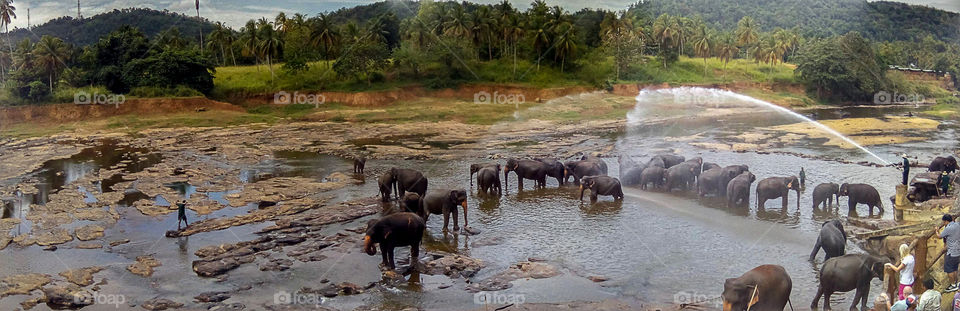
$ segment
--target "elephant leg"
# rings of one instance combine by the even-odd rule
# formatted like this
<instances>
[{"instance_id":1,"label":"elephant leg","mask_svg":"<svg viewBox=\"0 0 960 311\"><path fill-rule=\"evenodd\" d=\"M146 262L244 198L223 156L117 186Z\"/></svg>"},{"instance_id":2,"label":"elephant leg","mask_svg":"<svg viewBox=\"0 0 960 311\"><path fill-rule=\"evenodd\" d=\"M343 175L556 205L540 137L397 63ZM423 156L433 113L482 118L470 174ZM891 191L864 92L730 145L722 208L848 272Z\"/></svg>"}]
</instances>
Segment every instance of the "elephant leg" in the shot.
<instances>
[{"instance_id":1,"label":"elephant leg","mask_svg":"<svg viewBox=\"0 0 960 311\"><path fill-rule=\"evenodd\" d=\"M820 237L818 237L817 241L810 255L809 259L810 261L814 261L816 256L821 248L822 247L822 243Z\"/></svg>"},{"instance_id":2,"label":"elephant leg","mask_svg":"<svg viewBox=\"0 0 960 311\"><path fill-rule=\"evenodd\" d=\"M848 212L852 212L855 211L856 206L856 202L854 200L850 199L849 201L848 199L848 208L849 208Z\"/></svg>"},{"instance_id":3,"label":"elephant leg","mask_svg":"<svg viewBox=\"0 0 960 311\"><path fill-rule=\"evenodd\" d=\"M387 248L382 244L381 243L380 248L380 249L382 257L382 265L385 267L390 267L389 254L388 256Z\"/></svg>"},{"instance_id":4,"label":"elephant leg","mask_svg":"<svg viewBox=\"0 0 960 311\"><path fill-rule=\"evenodd\" d=\"M443 218L444 216L443 223L443 227L442 231L444 232L448 232L448 227L450 215L450 209L447 207L443 207L442 210Z\"/></svg>"},{"instance_id":5,"label":"elephant leg","mask_svg":"<svg viewBox=\"0 0 960 311\"><path fill-rule=\"evenodd\" d=\"M863 293L861 296L861 309L866 310L867 310L867 302L869 295L870 287L869 282L864 288Z\"/></svg>"},{"instance_id":6,"label":"elephant leg","mask_svg":"<svg viewBox=\"0 0 960 311\"><path fill-rule=\"evenodd\" d=\"M591 202L596 202L598 199L598 193L597 195L596 191L591 190Z\"/></svg>"},{"instance_id":7,"label":"elephant leg","mask_svg":"<svg viewBox=\"0 0 960 311\"><path fill-rule=\"evenodd\" d=\"M816 310L818 306L819 299L821 298L823 294L823 291L822 287L818 286L818 289L812 302L810 306L810 307L812 310Z\"/></svg>"},{"instance_id":8,"label":"elephant leg","mask_svg":"<svg viewBox=\"0 0 960 311\"><path fill-rule=\"evenodd\" d=\"M853 298L851 306L849 308L850 311L860 311L857 309L857 305L861 302L863 293L863 286L861 286L856 289L854 298Z\"/></svg>"},{"instance_id":9,"label":"elephant leg","mask_svg":"<svg viewBox=\"0 0 960 311\"><path fill-rule=\"evenodd\" d=\"M518 191L523 191L523 184L524 178L518 175Z\"/></svg>"},{"instance_id":10,"label":"elephant leg","mask_svg":"<svg viewBox=\"0 0 960 311\"><path fill-rule=\"evenodd\" d=\"M392 270L396 269L395 265L394 248L395 247L389 247L387 251L388 252L389 260L389 266L391 270Z\"/></svg>"},{"instance_id":11,"label":"elephant leg","mask_svg":"<svg viewBox=\"0 0 960 311\"><path fill-rule=\"evenodd\" d=\"M825 292L823 293L824 305L824 310L828 311L832 310L832 307L830 305L830 297L831 297L833 292Z\"/></svg>"},{"instance_id":12,"label":"elephant leg","mask_svg":"<svg viewBox=\"0 0 960 311\"><path fill-rule=\"evenodd\" d=\"M788 203L788 194L784 194L782 198L782 209L785 211L787 209Z\"/></svg>"},{"instance_id":13,"label":"elephant leg","mask_svg":"<svg viewBox=\"0 0 960 311\"><path fill-rule=\"evenodd\" d=\"M458 215L459 213L456 207L451 207L450 210L450 215L453 219L453 224L454 224L453 228L454 232L459 232L460 227L459 226L458 219L459 219Z\"/></svg>"},{"instance_id":14,"label":"elephant leg","mask_svg":"<svg viewBox=\"0 0 960 311\"><path fill-rule=\"evenodd\" d=\"M410 251L411 257L410 266L413 267L417 267L419 264L419 257L420 243L414 243L411 247Z\"/></svg>"}]
</instances>

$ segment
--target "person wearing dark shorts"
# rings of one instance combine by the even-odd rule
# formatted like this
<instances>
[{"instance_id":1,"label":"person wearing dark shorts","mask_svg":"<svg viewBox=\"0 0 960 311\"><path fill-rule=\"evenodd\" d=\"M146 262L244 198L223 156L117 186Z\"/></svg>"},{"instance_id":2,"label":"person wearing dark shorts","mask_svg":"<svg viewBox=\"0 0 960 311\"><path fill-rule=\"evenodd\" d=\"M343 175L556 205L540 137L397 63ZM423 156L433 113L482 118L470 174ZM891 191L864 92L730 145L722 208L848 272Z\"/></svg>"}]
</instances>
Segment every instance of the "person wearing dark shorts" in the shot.
<instances>
[{"instance_id":1,"label":"person wearing dark shorts","mask_svg":"<svg viewBox=\"0 0 960 311\"><path fill-rule=\"evenodd\" d=\"M910 163L908 159L906 154L905 153L901 155L901 156L903 160L902 169L902 184L904 185L908 185L908 180L910 167Z\"/></svg>"},{"instance_id":2,"label":"person wearing dark shorts","mask_svg":"<svg viewBox=\"0 0 960 311\"><path fill-rule=\"evenodd\" d=\"M183 225L188 225L187 219L186 216L185 208L187 204L186 200L182 200L184 201L177 201L176 205L178 210L178 230L182 229L181 228L181 224L180 226L181 221L185 224Z\"/></svg>"},{"instance_id":3,"label":"person wearing dark shorts","mask_svg":"<svg viewBox=\"0 0 960 311\"><path fill-rule=\"evenodd\" d=\"M943 230L939 233L939 237L943 238L946 246L946 252L944 260L944 270L948 275L950 283L944 292L950 292L957 291L959 285L957 282L957 271L960 264L960 224L956 223L951 215L945 214L942 218L942 223L936 230Z\"/></svg>"}]
</instances>

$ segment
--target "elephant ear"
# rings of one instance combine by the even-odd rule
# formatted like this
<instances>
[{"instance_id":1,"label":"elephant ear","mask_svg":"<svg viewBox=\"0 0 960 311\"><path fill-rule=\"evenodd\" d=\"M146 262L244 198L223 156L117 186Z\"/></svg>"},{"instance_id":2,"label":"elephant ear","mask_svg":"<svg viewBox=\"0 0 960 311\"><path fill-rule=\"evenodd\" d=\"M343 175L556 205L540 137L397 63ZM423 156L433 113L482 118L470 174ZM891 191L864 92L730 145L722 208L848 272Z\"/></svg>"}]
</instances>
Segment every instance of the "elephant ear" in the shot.
<instances>
[{"instance_id":1,"label":"elephant ear","mask_svg":"<svg viewBox=\"0 0 960 311\"><path fill-rule=\"evenodd\" d=\"M793 183L792 179L789 183L788 181L787 187L786 185L787 189L791 189L793 184Z\"/></svg>"}]
</instances>

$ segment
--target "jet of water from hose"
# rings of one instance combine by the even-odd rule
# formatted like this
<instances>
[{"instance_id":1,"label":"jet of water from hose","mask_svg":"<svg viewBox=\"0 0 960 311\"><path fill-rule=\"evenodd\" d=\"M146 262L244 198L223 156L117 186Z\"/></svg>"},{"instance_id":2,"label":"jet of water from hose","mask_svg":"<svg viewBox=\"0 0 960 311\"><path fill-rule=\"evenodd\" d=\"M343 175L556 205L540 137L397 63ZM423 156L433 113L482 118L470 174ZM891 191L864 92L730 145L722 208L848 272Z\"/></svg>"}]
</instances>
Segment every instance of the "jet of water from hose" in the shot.
<instances>
[{"instance_id":1,"label":"jet of water from hose","mask_svg":"<svg viewBox=\"0 0 960 311\"><path fill-rule=\"evenodd\" d=\"M653 90L641 90L637 97L638 104L636 109L628 114L628 121L634 121L638 116L636 115L644 101L652 98L663 97L673 97L677 103L693 103L706 105L710 103L718 104L726 100L732 99L738 102L752 104L773 110L790 116L811 124L820 129L865 152L885 165L890 165L890 163L848 137L825 125L791 110L765 101L741 94L725 90L696 87L682 87L676 88Z\"/></svg>"}]
</instances>

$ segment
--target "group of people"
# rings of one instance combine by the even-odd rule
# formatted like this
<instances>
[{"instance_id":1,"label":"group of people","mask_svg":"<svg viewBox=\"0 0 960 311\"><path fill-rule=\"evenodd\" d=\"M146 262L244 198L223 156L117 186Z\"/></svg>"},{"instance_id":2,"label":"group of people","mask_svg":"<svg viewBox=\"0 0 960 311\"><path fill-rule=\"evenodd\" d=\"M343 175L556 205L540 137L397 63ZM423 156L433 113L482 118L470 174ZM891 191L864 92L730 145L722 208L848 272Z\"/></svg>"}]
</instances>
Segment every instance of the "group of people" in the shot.
<instances>
[{"instance_id":1,"label":"group of people","mask_svg":"<svg viewBox=\"0 0 960 311\"><path fill-rule=\"evenodd\" d=\"M925 278L922 286L926 289L919 297L915 296L913 288L916 280L915 271L915 259L908 244L903 244L899 246L900 260L897 265L887 263L888 267L899 273L899 285L896 301L892 301L885 293L877 297L873 310L880 311L901 311L905 310L936 311L941 310L941 292L934 289L935 284L932 278ZM944 289L943 293L955 293L953 297L953 306L951 310L960 311L960 284L957 279L958 269L960 265L960 225L954 219L952 215L947 214L942 216L942 223L936 228L939 237L943 239L946 246L943 268L949 279L949 285Z\"/></svg>"}]
</instances>

